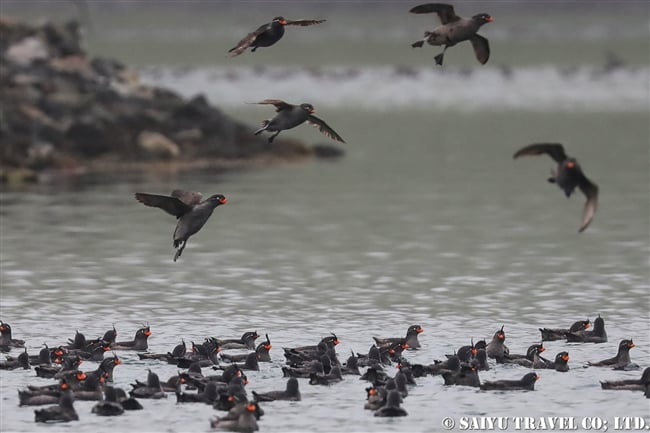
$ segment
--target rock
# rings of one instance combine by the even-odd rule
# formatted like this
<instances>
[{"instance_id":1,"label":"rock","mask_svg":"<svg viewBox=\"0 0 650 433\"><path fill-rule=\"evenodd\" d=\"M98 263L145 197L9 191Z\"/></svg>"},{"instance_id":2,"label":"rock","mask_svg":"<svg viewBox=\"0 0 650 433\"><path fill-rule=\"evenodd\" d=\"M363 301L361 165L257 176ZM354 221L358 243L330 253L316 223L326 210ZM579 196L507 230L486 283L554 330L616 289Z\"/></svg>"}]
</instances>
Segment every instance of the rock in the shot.
<instances>
[{"instance_id":1,"label":"rock","mask_svg":"<svg viewBox=\"0 0 650 433\"><path fill-rule=\"evenodd\" d=\"M158 132L146 131L142 131L138 136L137 141L138 147L144 151L146 156L152 159L169 159L178 157L181 153L178 145L168 138Z\"/></svg>"},{"instance_id":2,"label":"rock","mask_svg":"<svg viewBox=\"0 0 650 433\"><path fill-rule=\"evenodd\" d=\"M38 59L48 59L48 51L42 40L36 37L28 37L10 46L6 52L6 56L7 60L16 63L17 65L24 66L28 65Z\"/></svg>"},{"instance_id":3,"label":"rock","mask_svg":"<svg viewBox=\"0 0 650 433\"><path fill-rule=\"evenodd\" d=\"M299 141L281 137L269 144L265 137L253 136L254 127L235 121L201 95L188 99L169 89L144 85L139 81L137 73L116 60L89 58L82 49L78 23L73 22L64 24L46 23L39 26L32 26L0 17L0 146L0 170L6 175L27 168L36 170L38 179L44 179L42 172L54 168L67 173L80 173L87 167L113 163L117 167L131 161L140 162L167 160L181 161L180 167L197 160L257 160L266 158L284 160L313 156L314 152Z\"/></svg>"}]
</instances>

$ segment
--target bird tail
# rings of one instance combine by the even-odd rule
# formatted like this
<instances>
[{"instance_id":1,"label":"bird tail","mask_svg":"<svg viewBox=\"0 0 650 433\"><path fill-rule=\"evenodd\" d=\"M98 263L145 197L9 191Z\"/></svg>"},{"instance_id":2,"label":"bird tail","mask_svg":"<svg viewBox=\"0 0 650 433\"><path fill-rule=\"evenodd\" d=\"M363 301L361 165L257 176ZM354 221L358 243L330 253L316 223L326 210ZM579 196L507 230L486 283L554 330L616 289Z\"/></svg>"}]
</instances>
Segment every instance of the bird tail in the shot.
<instances>
[{"instance_id":1,"label":"bird tail","mask_svg":"<svg viewBox=\"0 0 650 433\"><path fill-rule=\"evenodd\" d=\"M265 120L261 122L262 127L254 132L254 135L258 135L262 132L266 130L270 124L270 120Z\"/></svg>"}]
</instances>

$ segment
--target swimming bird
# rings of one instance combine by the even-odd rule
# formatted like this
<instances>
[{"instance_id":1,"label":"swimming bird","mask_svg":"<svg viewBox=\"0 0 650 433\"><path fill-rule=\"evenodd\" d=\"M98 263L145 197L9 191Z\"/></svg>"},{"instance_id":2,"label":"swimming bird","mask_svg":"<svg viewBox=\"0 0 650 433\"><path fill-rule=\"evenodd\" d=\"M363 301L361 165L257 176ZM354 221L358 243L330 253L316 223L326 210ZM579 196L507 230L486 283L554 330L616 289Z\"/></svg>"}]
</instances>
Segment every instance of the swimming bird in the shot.
<instances>
[{"instance_id":1,"label":"swimming bird","mask_svg":"<svg viewBox=\"0 0 650 433\"><path fill-rule=\"evenodd\" d=\"M279 391L271 391L264 393L259 393L252 391L253 396L255 401L273 401L277 400L300 401L301 399L301 395L299 389L299 384L297 379L293 377L290 377L287 382L285 390Z\"/></svg>"},{"instance_id":2,"label":"swimming bird","mask_svg":"<svg viewBox=\"0 0 650 433\"><path fill-rule=\"evenodd\" d=\"M450 47L467 40L471 42L477 59L481 64L485 64L488 60L490 55L489 43L487 39L477 33L481 26L485 24L493 21L493 19L489 14L485 13L476 14L470 18L462 18L456 14L452 5L440 3L429 3L414 7L409 11L416 14L437 13L441 23L442 24L431 31L426 31L423 39L412 44L414 48L423 46L424 42L434 46L444 46L443 52L434 57L436 65L442 65L445 52Z\"/></svg>"},{"instance_id":3,"label":"swimming bird","mask_svg":"<svg viewBox=\"0 0 650 433\"><path fill-rule=\"evenodd\" d=\"M502 326L493 336L492 340L486 347L487 356L498 361L502 360L504 358L509 354L509 350L505 344L505 337L504 326Z\"/></svg>"},{"instance_id":4,"label":"swimming bird","mask_svg":"<svg viewBox=\"0 0 650 433\"><path fill-rule=\"evenodd\" d=\"M632 364L629 353L630 349L636 347L632 339L624 339L619 342L618 350L616 356L601 361L595 362L588 362L588 365L593 366L603 366L612 367L617 370L621 369L638 368L637 364Z\"/></svg>"},{"instance_id":5,"label":"swimming bird","mask_svg":"<svg viewBox=\"0 0 650 433\"><path fill-rule=\"evenodd\" d=\"M542 341L552 341L559 340L567 338L567 333L582 331L588 329L591 325L590 320L588 319L586 320L580 320L575 322L568 328L539 328L541 333Z\"/></svg>"},{"instance_id":6,"label":"swimming bird","mask_svg":"<svg viewBox=\"0 0 650 433\"><path fill-rule=\"evenodd\" d=\"M111 345L111 348L115 350L127 350L146 351L148 348L148 338L152 333L149 326L147 324L141 328L137 330L133 340L129 341L116 342Z\"/></svg>"},{"instance_id":7,"label":"swimming bird","mask_svg":"<svg viewBox=\"0 0 650 433\"><path fill-rule=\"evenodd\" d=\"M377 410L374 414L374 416L379 417L393 417L406 416L409 414L400 406L402 398L397 390L391 390L387 395L386 404Z\"/></svg>"},{"instance_id":8,"label":"swimming bird","mask_svg":"<svg viewBox=\"0 0 650 433\"><path fill-rule=\"evenodd\" d=\"M254 31L249 33L232 48L229 51L231 57L237 56L243 53L247 48L252 47L251 52L255 52L258 47L268 47L273 45L283 37L285 31L284 27L288 25L302 26L303 27L322 23L327 20L311 20L307 19L295 20L288 20L281 16L273 18L271 22L260 26Z\"/></svg>"},{"instance_id":9,"label":"swimming bird","mask_svg":"<svg viewBox=\"0 0 650 433\"><path fill-rule=\"evenodd\" d=\"M633 390L644 391L650 384L650 367L647 367L643 372L640 379L630 379L614 381L601 381L601 388L611 390Z\"/></svg>"},{"instance_id":10,"label":"swimming bird","mask_svg":"<svg viewBox=\"0 0 650 433\"><path fill-rule=\"evenodd\" d=\"M60 397L58 405L48 407L43 409L35 410L35 422L64 422L75 421L79 419L73 404L74 398L71 391L67 388L63 382L61 386L62 393Z\"/></svg>"},{"instance_id":11,"label":"swimming bird","mask_svg":"<svg viewBox=\"0 0 650 433\"><path fill-rule=\"evenodd\" d=\"M408 348L413 350L418 349L421 347L418 339L418 335L424 331L420 325L412 325L407 328L406 337L399 337L383 338L373 337L378 347L387 346L396 342L402 343L404 342L408 344Z\"/></svg>"},{"instance_id":12,"label":"swimming bird","mask_svg":"<svg viewBox=\"0 0 650 433\"><path fill-rule=\"evenodd\" d=\"M211 420L210 424L212 428L240 431L243 432L250 432L259 430L259 427L257 423L257 412L260 410L256 402L249 403L243 402L232 408L227 416Z\"/></svg>"},{"instance_id":13,"label":"swimming bird","mask_svg":"<svg viewBox=\"0 0 650 433\"><path fill-rule=\"evenodd\" d=\"M270 120L263 120L261 128L255 131L253 135L259 135L264 131L276 133L271 135L268 140L270 144L281 131L294 128L306 122L318 128L321 133L334 140L344 143L346 142L328 125L321 119L313 115L315 111L314 106L308 103L303 103L299 105L293 105L278 99L266 99L255 104L274 105L278 114Z\"/></svg>"},{"instance_id":14,"label":"swimming bird","mask_svg":"<svg viewBox=\"0 0 650 433\"><path fill-rule=\"evenodd\" d=\"M220 194L215 194L202 202L202 193L177 190L173 190L170 196L159 195L144 193L136 193L135 198L146 206L155 207L159 208L176 217L178 221L173 237L173 244L176 249L174 259L174 263L180 257L184 249L189 238L200 230L205 224L212 214L215 208L219 206L228 203L226 197Z\"/></svg>"},{"instance_id":15,"label":"swimming bird","mask_svg":"<svg viewBox=\"0 0 650 433\"><path fill-rule=\"evenodd\" d=\"M579 232L583 232L590 224L595 214L598 202L598 194L599 190L598 186L589 180L584 174L581 167L575 158L566 155L563 145L558 143L536 143L524 147L517 151L512 157L515 159L521 156L547 154L557 163L557 168L552 171L552 175L547 179L551 183L556 183L560 189L562 189L568 199L574 191L577 186L587 198L583 211L582 219Z\"/></svg>"},{"instance_id":16,"label":"swimming bird","mask_svg":"<svg viewBox=\"0 0 650 433\"><path fill-rule=\"evenodd\" d=\"M600 343L604 343L608 341L607 334L605 328L605 323L603 318L599 316L593 322L593 331L587 331L585 327L585 329L572 332L568 332L566 335L567 342L583 342Z\"/></svg>"},{"instance_id":17,"label":"swimming bird","mask_svg":"<svg viewBox=\"0 0 650 433\"><path fill-rule=\"evenodd\" d=\"M535 382L541 377L534 372L525 374L520 380L507 380L487 381L481 384L480 387L483 390L528 390L533 391Z\"/></svg>"}]
</instances>

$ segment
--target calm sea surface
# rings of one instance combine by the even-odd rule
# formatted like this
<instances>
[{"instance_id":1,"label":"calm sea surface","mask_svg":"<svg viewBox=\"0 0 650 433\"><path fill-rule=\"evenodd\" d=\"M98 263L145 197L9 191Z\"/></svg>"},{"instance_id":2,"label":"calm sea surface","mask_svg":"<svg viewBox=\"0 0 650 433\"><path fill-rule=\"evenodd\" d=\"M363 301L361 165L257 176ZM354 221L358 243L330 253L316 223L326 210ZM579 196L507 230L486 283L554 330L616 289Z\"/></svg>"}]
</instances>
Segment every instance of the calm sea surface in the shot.
<instances>
[{"instance_id":1,"label":"calm sea surface","mask_svg":"<svg viewBox=\"0 0 650 433\"><path fill-rule=\"evenodd\" d=\"M421 349L404 354L411 362L430 363L473 339L489 338L504 324L510 351L520 353L540 338L538 327L565 327L578 319L604 317L610 342L594 346L547 342L548 358L565 349L570 352L570 372L541 371L535 392L494 393L461 387L443 387L441 377L421 378L403 403L409 417L382 420L363 408L367 383L350 376L329 388L300 383L303 402L264 403L261 432L438 431L444 417L491 416L573 416L579 428L584 417L600 417L612 427L616 416L641 416L650 425L648 400L639 392L601 391L599 381L639 377L642 370L623 372L583 366L614 355L620 339L633 338L632 360L642 368L650 366L650 222L648 5L639 1L617 10L614 3L554 5L549 12L542 4L459 2L457 13L490 12L496 19L480 31L491 41L492 57L484 68L477 64L467 43L448 49L444 69L432 69L433 46L414 51L408 46L434 25L434 18L407 14L413 3L260 4L255 2L123 3L112 5L89 2L93 28L88 45L91 52L136 65L144 82L173 88L187 97L201 92L227 113L252 126L273 114L269 107L243 104L271 97L314 104L319 113L346 141L344 159L220 172L147 173L88 177L0 193L0 318L12 325L15 337L25 339L29 353L36 354L44 341L51 346L65 342L78 329L93 339L115 324L120 340L130 339L142 322L151 324L150 351L167 352L182 339L199 342L208 336L236 337L248 329L270 334L273 362L250 374L249 392L284 388L282 346L313 344L333 331L343 342L336 348L343 361L351 351L366 353L374 336L402 336L409 324L422 324ZM167 400L143 401L146 410L104 420L90 413L92 402L75 402L80 422L46 428L50 431L209 431L209 419L223 413L201 404L178 405L171 394ZM174 218L136 203L133 192L167 193L176 188L225 194L229 201L189 243L178 263L172 263ZM540 141L562 142L600 189L599 209L588 231L577 234L584 198L579 191L570 200L546 180L554 162L544 156L512 160L512 154L523 145ZM223 54L251 29L280 13L290 18L328 18L327 24L309 28L290 28L278 46L228 60ZM36 431L32 407L18 407L17 389L49 382L22 371L0 371L1 431ZM125 351L117 353L125 362L115 369L115 385L127 388L136 379L145 380L147 367L166 379L178 369ZM54 10L35 2L3 2L3 12L19 16L74 17L75 8L66 2ZM500 365L480 374L482 380L520 378L527 369ZM305 126L283 133L313 143L328 142L316 129Z\"/></svg>"}]
</instances>

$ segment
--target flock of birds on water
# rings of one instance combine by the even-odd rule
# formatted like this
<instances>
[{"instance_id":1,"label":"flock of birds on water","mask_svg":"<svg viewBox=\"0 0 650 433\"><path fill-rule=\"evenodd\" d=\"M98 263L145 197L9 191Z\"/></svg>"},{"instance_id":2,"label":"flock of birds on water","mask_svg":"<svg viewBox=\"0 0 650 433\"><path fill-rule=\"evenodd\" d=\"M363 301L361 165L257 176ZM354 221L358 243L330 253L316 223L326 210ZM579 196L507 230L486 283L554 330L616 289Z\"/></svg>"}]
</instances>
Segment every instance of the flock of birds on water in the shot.
<instances>
[{"instance_id":1,"label":"flock of birds on water","mask_svg":"<svg viewBox=\"0 0 650 433\"><path fill-rule=\"evenodd\" d=\"M357 376L368 383L365 407L379 417L407 416L403 403L418 378L429 375L440 376L444 384L475 387L485 390L533 390L540 376L533 370L518 379L480 381L478 372L490 369L492 364L513 364L532 370L549 369L569 373L569 352L561 351L552 359L544 358L544 341L562 340L575 343L604 343L608 342L603 319L599 315L590 331L590 320L579 320L566 329L540 328L542 342L531 345L526 353L514 354L506 347L504 326L495 332L490 342L483 340L459 348L444 360L425 365L409 363L404 351L421 349L418 335L424 331L420 325L409 326L404 337L374 338L374 343L366 354L352 354L343 364L336 353L337 337L333 334L321 339L317 344L283 349L286 365L282 367L282 375L287 378L286 389L261 393L247 391L248 375L259 369L259 362L270 362L271 341L267 333L264 341L256 345L257 331L247 331L239 338L228 339L208 337L200 344L192 343L189 349L184 341L166 353L149 353L147 341L152 332L148 325L138 329L132 341L116 341L117 333L114 327L99 338L88 340L79 330L69 343L44 347L38 355L28 355L26 348L18 355L0 363L1 370L30 369L33 365L37 376L55 381L41 386L30 385L18 392L20 406L51 406L34 410L35 422L63 422L79 420L79 416L74 407L74 400L97 400L91 411L96 415L113 416L145 407L139 400L166 398L169 393L175 395L178 403L204 403L226 413L209 421L212 428L242 431L255 431L266 407L276 400L301 401L299 378L310 385L333 385L347 376ZM430 2L410 9L415 14L436 13L441 24L412 45L415 49L426 44L445 47L435 58L436 65L442 65L446 49L464 41L470 41L479 62L484 65L490 57L489 41L477 33L481 26L494 20L489 14L481 13L468 18L457 16L452 5ZM204 200L200 193L176 190L169 196L136 192L136 199L147 206L160 208L178 219L173 238L175 262L181 255L189 238L204 226L216 207L228 203L225 195L215 194ZM560 143L537 143L523 147L514 154L515 159L521 156L547 154L558 164L547 181L557 184L568 198L577 187L587 196L579 231L584 231L592 221L597 207L598 187L586 177L576 159L568 156ZM345 142L327 123L314 115L314 106L308 103L294 105L278 99L264 99L257 104L274 105L277 114L253 134L270 133L269 143L282 131L296 127L306 122L319 128L320 132L334 140ZM136 350L140 359L173 364L184 371L163 381L151 368L142 381L136 381L128 392L112 385L114 368L122 363L116 351ZM231 56L273 45L283 37L285 25L306 26L320 24L326 20L293 20L277 17L247 35L229 51ZM629 351L635 346L632 339L622 339L614 357L586 365L622 370L639 369L631 361ZM640 379L600 382L603 389L642 391L650 399L650 368L645 368ZM10 324L0 321L1 338L0 351L25 348L25 342L13 338ZM80 364L87 360L99 363L93 371L80 371ZM389 374L388 366L398 367L394 375ZM203 369L220 373L205 375ZM233 349L249 353L228 353Z\"/></svg>"},{"instance_id":2,"label":"flock of birds on water","mask_svg":"<svg viewBox=\"0 0 650 433\"><path fill-rule=\"evenodd\" d=\"M174 394L178 404L197 403L207 404L225 413L209 421L211 428L249 432L259 430L258 422L272 402L278 400L301 401L300 382L313 386L333 386L349 377L367 381L365 409L373 411L375 417L400 417L408 415L404 402L417 379L426 376L439 376L445 386L466 386L488 391L533 391L540 376L535 370L553 370L563 373L570 372L568 350L561 350L551 360L544 357L544 342L562 340L568 343L608 343L604 319L599 315L593 322L593 331L590 319L577 321L567 328L540 328L541 342L533 344L522 354L511 353L505 342L506 334L503 326L495 332L490 341L480 340L458 348L444 360L435 360L430 364L417 364L409 361L405 351L422 349L418 336L425 330L419 325L410 325L403 337L373 337L374 342L367 353L352 353L344 363L340 361L336 348L340 341L333 332L313 345L282 348L286 365L281 367L282 375L287 378L285 389L264 392L248 391L249 375L254 376L262 362L271 362L271 341L268 333L262 342L255 343L260 336L256 331L246 331L238 338L207 337L199 345L192 341L190 347L183 341L165 353L148 352L148 338L153 334L148 324L137 330L133 339L128 341L117 341L117 332L114 326L98 338L88 339L79 330L68 343L43 347L38 355L28 355L24 340L13 338L11 324L0 322L0 350L24 349L20 354L0 363L1 370L33 369L38 377L51 380L45 385L30 385L18 391L19 406L50 406L34 410L35 422L66 422L80 420L74 405L75 400L97 401L90 412L99 416L117 416L132 410L142 410L146 405L139 400L164 398ZM112 385L116 367L122 364L118 351L137 351L140 360L144 360L153 368L158 361L178 366L179 373L163 380L149 367L145 378L135 381L128 392ZM621 339L615 356L599 361L587 361L584 367L603 367L618 370L638 370L639 366L631 361L630 350L636 346L632 339ZM602 389L640 391L650 399L650 367L646 367L640 378L601 382ZM479 372L494 368L494 363L516 365L527 371L519 378L485 381L479 380ZM80 366L84 361L97 362L97 369L82 371Z\"/></svg>"}]
</instances>

